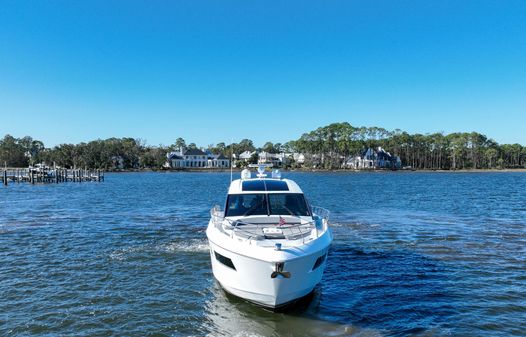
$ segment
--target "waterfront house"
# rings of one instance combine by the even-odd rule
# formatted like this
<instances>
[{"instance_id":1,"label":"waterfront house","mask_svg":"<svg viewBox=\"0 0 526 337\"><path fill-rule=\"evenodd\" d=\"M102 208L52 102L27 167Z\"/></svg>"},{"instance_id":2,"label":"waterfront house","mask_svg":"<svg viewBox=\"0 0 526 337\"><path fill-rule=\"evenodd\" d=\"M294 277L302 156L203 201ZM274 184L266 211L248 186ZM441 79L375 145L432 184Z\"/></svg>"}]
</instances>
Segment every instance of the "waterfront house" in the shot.
<instances>
[{"instance_id":1,"label":"waterfront house","mask_svg":"<svg viewBox=\"0 0 526 337\"><path fill-rule=\"evenodd\" d=\"M208 160L206 153L199 149L194 148L190 149L176 151L168 153L167 156L171 168L206 168Z\"/></svg>"},{"instance_id":2,"label":"waterfront house","mask_svg":"<svg viewBox=\"0 0 526 337\"><path fill-rule=\"evenodd\" d=\"M274 166L272 167L281 167L285 164L284 162L286 161L285 156L283 153L277 154L263 151L258 154L258 164L270 164Z\"/></svg>"},{"instance_id":3,"label":"waterfront house","mask_svg":"<svg viewBox=\"0 0 526 337\"><path fill-rule=\"evenodd\" d=\"M343 167L357 170L368 169L399 169L401 166L401 161L399 156L395 156L386 151L381 147L374 149L371 148L365 149L358 155L350 157L344 162Z\"/></svg>"},{"instance_id":4,"label":"waterfront house","mask_svg":"<svg viewBox=\"0 0 526 337\"><path fill-rule=\"evenodd\" d=\"M300 165L305 163L305 155L301 153L293 153L292 156L293 160L298 164L300 164Z\"/></svg>"},{"instance_id":5,"label":"waterfront house","mask_svg":"<svg viewBox=\"0 0 526 337\"><path fill-rule=\"evenodd\" d=\"M167 163L166 167L178 169L191 168L230 168L230 160L221 154L213 154L208 151L205 152L199 149L191 149L183 150L182 148L178 151L171 152L167 154Z\"/></svg>"},{"instance_id":6,"label":"waterfront house","mask_svg":"<svg viewBox=\"0 0 526 337\"><path fill-rule=\"evenodd\" d=\"M222 154L213 154L209 153L207 161L207 168L229 168L230 166L230 159L229 159Z\"/></svg>"},{"instance_id":7,"label":"waterfront house","mask_svg":"<svg viewBox=\"0 0 526 337\"><path fill-rule=\"evenodd\" d=\"M239 155L239 160L246 162L248 162L254 154L255 153L257 152L253 151L245 151L240 154Z\"/></svg>"},{"instance_id":8,"label":"waterfront house","mask_svg":"<svg viewBox=\"0 0 526 337\"><path fill-rule=\"evenodd\" d=\"M167 162L165 166L165 167L170 168L183 168L184 166L184 160L182 155L180 151L175 151L167 153Z\"/></svg>"}]
</instances>

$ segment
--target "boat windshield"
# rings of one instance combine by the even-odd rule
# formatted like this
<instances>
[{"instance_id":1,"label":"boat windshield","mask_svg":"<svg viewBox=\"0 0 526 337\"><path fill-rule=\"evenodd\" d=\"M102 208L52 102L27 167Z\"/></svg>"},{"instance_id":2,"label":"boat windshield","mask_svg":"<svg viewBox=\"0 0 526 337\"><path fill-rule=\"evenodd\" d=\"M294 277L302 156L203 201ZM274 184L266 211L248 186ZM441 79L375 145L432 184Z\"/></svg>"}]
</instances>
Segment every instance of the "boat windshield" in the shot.
<instances>
[{"instance_id":1,"label":"boat windshield","mask_svg":"<svg viewBox=\"0 0 526 337\"><path fill-rule=\"evenodd\" d=\"M282 215L305 216L309 216L311 215L303 194L299 193L273 193L271 194L232 194L228 196L226 208L225 216L238 216L261 215Z\"/></svg>"},{"instance_id":2,"label":"boat windshield","mask_svg":"<svg viewBox=\"0 0 526 337\"><path fill-rule=\"evenodd\" d=\"M281 193L277 194L268 194L269 212L270 215L282 215L305 216L309 216L310 214L307 204L304 198L303 194L289 193Z\"/></svg>"},{"instance_id":3,"label":"boat windshield","mask_svg":"<svg viewBox=\"0 0 526 337\"><path fill-rule=\"evenodd\" d=\"M267 215L268 213L267 201L265 195L266 194L239 194L235 195L229 195L228 197L226 211L226 216L238 216L261 215Z\"/></svg>"}]
</instances>

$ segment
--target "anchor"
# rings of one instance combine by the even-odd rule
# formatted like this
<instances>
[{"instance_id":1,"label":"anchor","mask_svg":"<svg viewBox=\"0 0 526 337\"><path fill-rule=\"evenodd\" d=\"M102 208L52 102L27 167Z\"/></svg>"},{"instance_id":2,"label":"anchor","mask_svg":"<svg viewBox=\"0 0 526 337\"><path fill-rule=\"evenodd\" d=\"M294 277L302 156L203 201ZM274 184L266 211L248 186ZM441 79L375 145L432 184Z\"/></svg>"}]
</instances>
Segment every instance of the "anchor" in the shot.
<instances>
[{"instance_id":1,"label":"anchor","mask_svg":"<svg viewBox=\"0 0 526 337\"><path fill-rule=\"evenodd\" d=\"M289 278L291 277L291 273L289 272L283 271L284 266L284 262L276 262L275 265L275 271L272 272L271 277L271 278L275 278L279 275L283 276L285 278Z\"/></svg>"}]
</instances>

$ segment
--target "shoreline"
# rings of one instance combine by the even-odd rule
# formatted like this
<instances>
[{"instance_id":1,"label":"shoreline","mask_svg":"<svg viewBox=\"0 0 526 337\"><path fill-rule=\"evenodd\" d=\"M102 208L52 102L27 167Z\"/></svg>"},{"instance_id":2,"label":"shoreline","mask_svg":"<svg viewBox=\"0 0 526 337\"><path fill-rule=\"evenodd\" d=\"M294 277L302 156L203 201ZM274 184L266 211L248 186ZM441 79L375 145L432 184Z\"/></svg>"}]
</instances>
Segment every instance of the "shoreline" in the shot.
<instances>
[{"instance_id":1,"label":"shoreline","mask_svg":"<svg viewBox=\"0 0 526 337\"><path fill-rule=\"evenodd\" d=\"M422 169L406 170L402 169L398 170L360 170L338 169L278 169L282 172L294 172L317 173L503 173L526 172L526 168L514 168L516 169L507 168L505 169L463 169L453 170L431 169ZM157 170L153 169L141 169L119 170L110 170L104 172L111 173L132 173L155 172L164 172L168 173L181 172L181 173L188 172L199 172L206 173L217 172L226 173L230 172L230 169L220 169L194 168L192 169L161 169ZM240 172L240 168L235 168L232 172Z\"/></svg>"}]
</instances>

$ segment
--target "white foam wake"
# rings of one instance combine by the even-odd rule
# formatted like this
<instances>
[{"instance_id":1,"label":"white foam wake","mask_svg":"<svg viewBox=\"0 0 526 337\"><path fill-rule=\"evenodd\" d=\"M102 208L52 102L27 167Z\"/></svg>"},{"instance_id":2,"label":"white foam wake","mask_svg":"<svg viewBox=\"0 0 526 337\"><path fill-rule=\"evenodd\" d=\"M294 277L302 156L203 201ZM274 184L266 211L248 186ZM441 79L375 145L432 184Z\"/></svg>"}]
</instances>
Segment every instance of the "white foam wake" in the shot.
<instances>
[{"instance_id":1,"label":"white foam wake","mask_svg":"<svg viewBox=\"0 0 526 337\"><path fill-rule=\"evenodd\" d=\"M209 251L208 241L204 239L189 239L191 240L174 242L165 245L162 249L167 252L198 252L200 253Z\"/></svg>"}]
</instances>

